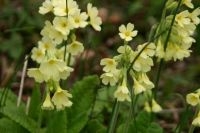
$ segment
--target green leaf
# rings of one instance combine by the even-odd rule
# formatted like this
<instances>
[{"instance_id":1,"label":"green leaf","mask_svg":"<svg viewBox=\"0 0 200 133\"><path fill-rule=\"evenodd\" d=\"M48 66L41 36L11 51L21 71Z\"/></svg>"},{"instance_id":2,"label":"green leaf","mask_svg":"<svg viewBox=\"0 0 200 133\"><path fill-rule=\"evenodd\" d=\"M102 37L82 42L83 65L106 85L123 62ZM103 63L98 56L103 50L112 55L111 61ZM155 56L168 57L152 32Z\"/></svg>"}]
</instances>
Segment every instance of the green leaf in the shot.
<instances>
[{"instance_id":1,"label":"green leaf","mask_svg":"<svg viewBox=\"0 0 200 133\"><path fill-rule=\"evenodd\" d=\"M156 123L151 123L148 128L147 127L146 133L163 133L163 129L160 127L161 126Z\"/></svg>"},{"instance_id":2,"label":"green leaf","mask_svg":"<svg viewBox=\"0 0 200 133\"><path fill-rule=\"evenodd\" d=\"M7 117L11 120L12 120L20 125L29 131L29 132L34 133L35 133L35 131L37 128L37 123L32 119L26 115L23 108L19 107L18 108L15 106L6 106L4 107L0 110L0 111L3 115Z\"/></svg>"},{"instance_id":3,"label":"green leaf","mask_svg":"<svg viewBox=\"0 0 200 133\"><path fill-rule=\"evenodd\" d=\"M8 89L4 91L6 91L6 93L4 95L3 100L7 100L5 102L5 106L16 106L17 104L17 95L12 92L9 88L0 88L0 96L1 98L4 90L4 89ZM25 109L25 104L22 102L21 101L20 107L21 107Z\"/></svg>"},{"instance_id":4,"label":"green leaf","mask_svg":"<svg viewBox=\"0 0 200 133\"><path fill-rule=\"evenodd\" d=\"M95 95L96 90L100 83L99 78L96 76L88 76L90 77L86 77L81 81L77 82L72 89L72 93L73 97L72 100L73 104L71 108L67 109L68 127L68 132L71 133L79 133L85 126L86 125L89 118L89 113L92 105L95 98L96 94Z\"/></svg>"},{"instance_id":5,"label":"green leaf","mask_svg":"<svg viewBox=\"0 0 200 133\"><path fill-rule=\"evenodd\" d=\"M11 58L16 59L18 59L22 53L23 51L23 41L22 37L18 34L17 33L13 33L9 39L3 42L0 46L0 51L5 52L7 52Z\"/></svg>"},{"instance_id":6,"label":"green leaf","mask_svg":"<svg viewBox=\"0 0 200 133\"><path fill-rule=\"evenodd\" d=\"M121 124L117 130L117 133L122 133L127 128L128 133L135 133L133 132L142 133L163 133L163 129L158 124L154 122L151 122L150 118L150 114L146 112L141 112L141 114L140 112L136 118L136 121L132 120L127 124L129 125L122 123L124 124Z\"/></svg>"},{"instance_id":7,"label":"green leaf","mask_svg":"<svg viewBox=\"0 0 200 133\"><path fill-rule=\"evenodd\" d=\"M63 133L67 133L67 119L66 112L64 111L54 111L52 112L48 112L50 113L49 118L50 116L48 123L48 125L46 133L58 133L56 132Z\"/></svg>"},{"instance_id":8,"label":"green leaf","mask_svg":"<svg viewBox=\"0 0 200 133\"><path fill-rule=\"evenodd\" d=\"M101 124L98 120L90 120L87 125L84 131L82 132L85 133L106 133L106 127Z\"/></svg>"},{"instance_id":9,"label":"green leaf","mask_svg":"<svg viewBox=\"0 0 200 133\"><path fill-rule=\"evenodd\" d=\"M23 127L11 120L7 118L4 118L0 119L0 132L3 133L28 133L28 131L23 128Z\"/></svg>"},{"instance_id":10,"label":"green leaf","mask_svg":"<svg viewBox=\"0 0 200 133\"><path fill-rule=\"evenodd\" d=\"M32 97L31 95L31 100L30 104L29 113L28 113L30 117L36 120L37 120L39 115L41 112L41 99L40 88L39 87L35 87L33 90Z\"/></svg>"}]
</instances>

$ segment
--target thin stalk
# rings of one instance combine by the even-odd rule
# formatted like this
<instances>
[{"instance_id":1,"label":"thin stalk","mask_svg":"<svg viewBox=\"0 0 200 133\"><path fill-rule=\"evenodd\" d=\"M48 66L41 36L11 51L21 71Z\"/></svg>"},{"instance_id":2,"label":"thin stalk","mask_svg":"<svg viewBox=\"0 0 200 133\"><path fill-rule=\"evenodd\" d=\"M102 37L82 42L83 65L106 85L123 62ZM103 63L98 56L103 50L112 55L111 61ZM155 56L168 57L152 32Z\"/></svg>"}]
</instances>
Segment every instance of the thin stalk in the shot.
<instances>
[{"instance_id":1,"label":"thin stalk","mask_svg":"<svg viewBox=\"0 0 200 133\"><path fill-rule=\"evenodd\" d=\"M114 106L113 107L112 116L109 128L108 129L108 133L114 133L115 131L115 129L117 121L119 110L120 102L116 100Z\"/></svg>"},{"instance_id":2,"label":"thin stalk","mask_svg":"<svg viewBox=\"0 0 200 133\"><path fill-rule=\"evenodd\" d=\"M198 115L200 109L200 105L198 105L196 111L195 112L194 119L199 116ZM187 133L193 133L195 128L195 126L191 124L190 129L189 127L189 132Z\"/></svg>"},{"instance_id":3,"label":"thin stalk","mask_svg":"<svg viewBox=\"0 0 200 133\"><path fill-rule=\"evenodd\" d=\"M20 85L20 89L18 95L17 106L18 108L21 102L21 99L24 85L24 81L27 68L28 63L28 59L27 61L26 59L29 57L27 56L26 55L24 65L23 68L21 80Z\"/></svg>"},{"instance_id":4,"label":"thin stalk","mask_svg":"<svg viewBox=\"0 0 200 133\"><path fill-rule=\"evenodd\" d=\"M26 105L26 110L25 108L26 115L28 115L30 106L31 98L32 97L28 97Z\"/></svg>"},{"instance_id":5,"label":"thin stalk","mask_svg":"<svg viewBox=\"0 0 200 133\"><path fill-rule=\"evenodd\" d=\"M159 34L150 40L140 51L136 56L132 62L131 63L129 67L128 68L127 72L129 73L133 66L135 62L139 57L141 54L146 48L150 43L151 45L151 42L155 41L157 39L163 34L167 31L168 31L168 28L164 30Z\"/></svg>"},{"instance_id":6,"label":"thin stalk","mask_svg":"<svg viewBox=\"0 0 200 133\"><path fill-rule=\"evenodd\" d=\"M2 105L5 106L7 98L9 91L9 89L7 87L5 90L5 93L3 101L2 100Z\"/></svg>"},{"instance_id":7,"label":"thin stalk","mask_svg":"<svg viewBox=\"0 0 200 133\"><path fill-rule=\"evenodd\" d=\"M4 94L5 96L6 90L8 88L4 88L0 99L0 106L3 106Z\"/></svg>"},{"instance_id":8,"label":"thin stalk","mask_svg":"<svg viewBox=\"0 0 200 133\"><path fill-rule=\"evenodd\" d=\"M182 125L186 125L184 123L185 120L187 120L187 114L186 113L188 112L189 108L187 105L184 111L181 116L183 116L179 118L181 118L179 123L177 125L174 131L174 133L181 133Z\"/></svg>"},{"instance_id":9,"label":"thin stalk","mask_svg":"<svg viewBox=\"0 0 200 133\"><path fill-rule=\"evenodd\" d=\"M71 58L71 54L69 53L68 55L67 66L70 66Z\"/></svg>"},{"instance_id":10,"label":"thin stalk","mask_svg":"<svg viewBox=\"0 0 200 133\"><path fill-rule=\"evenodd\" d=\"M164 44L164 53L166 51L167 45L169 41L172 30L175 20L177 14L181 4L182 0L179 0L179 2L174 14L172 21L170 25L168 33ZM158 88L158 85L161 74L162 68L164 61L164 59L160 59L162 60L160 61L158 70L155 82L155 90L159 89Z\"/></svg>"}]
</instances>

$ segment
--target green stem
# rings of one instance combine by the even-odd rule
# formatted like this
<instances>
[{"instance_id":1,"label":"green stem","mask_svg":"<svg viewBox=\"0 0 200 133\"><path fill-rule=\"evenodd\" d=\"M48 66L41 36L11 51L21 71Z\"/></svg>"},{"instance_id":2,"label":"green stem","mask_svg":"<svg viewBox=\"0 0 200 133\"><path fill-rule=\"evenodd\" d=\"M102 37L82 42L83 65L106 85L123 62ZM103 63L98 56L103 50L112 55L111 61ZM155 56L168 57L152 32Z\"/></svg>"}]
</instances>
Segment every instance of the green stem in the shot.
<instances>
[{"instance_id":1,"label":"green stem","mask_svg":"<svg viewBox=\"0 0 200 133\"><path fill-rule=\"evenodd\" d=\"M149 44L152 44L150 43L157 39L163 34L167 31L168 31L168 28L164 30L159 34L150 40L140 51L136 56L132 62L131 63L129 67L128 68L127 72L129 73L132 68L134 64L141 54L146 48Z\"/></svg>"},{"instance_id":2,"label":"green stem","mask_svg":"<svg viewBox=\"0 0 200 133\"><path fill-rule=\"evenodd\" d=\"M3 88L1 97L0 98L0 107L3 106L3 102L5 93L7 88Z\"/></svg>"},{"instance_id":3,"label":"green stem","mask_svg":"<svg viewBox=\"0 0 200 133\"><path fill-rule=\"evenodd\" d=\"M71 58L71 54L69 53L68 55L67 66L70 66Z\"/></svg>"},{"instance_id":4,"label":"green stem","mask_svg":"<svg viewBox=\"0 0 200 133\"><path fill-rule=\"evenodd\" d=\"M117 121L119 111L119 107L120 105L119 101L116 100L114 106L113 107L112 116L109 128L108 129L108 133L114 133L115 131L115 129Z\"/></svg>"},{"instance_id":5,"label":"green stem","mask_svg":"<svg viewBox=\"0 0 200 133\"><path fill-rule=\"evenodd\" d=\"M200 105L197 105L197 108L195 112L194 119L197 117L200 109ZM195 128L195 126L191 124L190 129L189 127L189 132L187 133L193 133Z\"/></svg>"},{"instance_id":6,"label":"green stem","mask_svg":"<svg viewBox=\"0 0 200 133\"><path fill-rule=\"evenodd\" d=\"M167 45L169 41L173 26L175 22L175 19L181 4L182 0L179 0L179 2L174 14L172 21L170 25L168 33L164 44L164 53L166 51ZM162 58L159 64L159 66L156 78L155 83L155 90L157 90L160 77L162 69L163 63L164 63L164 59Z\"/></svg>"}]
</instances>

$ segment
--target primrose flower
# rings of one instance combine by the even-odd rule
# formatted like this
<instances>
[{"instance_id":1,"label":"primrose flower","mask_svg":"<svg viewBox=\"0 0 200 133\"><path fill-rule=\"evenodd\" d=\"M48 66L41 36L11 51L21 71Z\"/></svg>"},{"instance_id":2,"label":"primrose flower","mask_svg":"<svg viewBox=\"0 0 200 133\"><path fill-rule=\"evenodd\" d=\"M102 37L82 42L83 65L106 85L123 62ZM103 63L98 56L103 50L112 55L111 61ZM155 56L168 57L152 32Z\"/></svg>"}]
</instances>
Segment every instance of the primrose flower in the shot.
<instances>
[{"instance_id":1,"label":"primrose flower","mask_svg":"<svg viewBox=\"0 0 200 133\"><path fill-rule=\"evenodd\" d=\"M192 121L192 125L199 127L200 127L200 112L198 112L198 114L196 118Z\"/></svg>"},{"instance_id":2,"label":"primrose flower","mask_svg":"<svg viewBox=\"0 0 200 133\"><path fill-rule=\"evenodd\" d=\"M175 19L178 24L182 27L184 27L184 25L186 25L190 24L190 17L189 19L190 12L189 14L188 10L186 10L178 14L177 15Z\"/></svg>"},{"instance_id":3,"label":"primrose flower","mask_svg":"<svg viewBox=\"0 0 200 133\"><path fill-rule=\"evenodd\" d=\"M101 60L100 65L103 65L104 66L103 71L107 72L111 72L116 69L117 63L114 59L106 58L105 58Z\"/></svg>"},{"instance_id":4,"label":"primrose flower","mask_svg":"<svg viewBox=\"0 0 200 133\"><path fill-rule=\"evenodd\" d=\"M89 16L90 20L90 22L89 22L95 30L100 31L101 29L100 25L102 24L102 20L101 19L98 15L98 11L96 7L92 7L92 4L90 3L88 3L87 8L87 12Z\"/></svg>"},{"instance_id":5,"label":"primrose flower","mask_svg":"<svg viewBox=\"0 0 200 133\"><path fill-rule=\"evenodd\" d=\"M40 72L46 76L46 78L51 79L55 81L59 81L61 77L60 78L60 73L61 73L67 69L68 69L64 61L56 59L50 59L46 61L41 63L39 70L42 71Z\"/></svg>"},{"instance_id":6,"label":"primrose flower","mask_svg":"<svg viewBox=\"0 0 200 133\"><path fill-rule=\"evenodd\" d=\"M110 84L112 86L116 85L117 81L118 81L118 77L113 73L109 72L110 73L106 73L102 74L100 78L102 78L102 82L105 86L106 85Z\"/></svg>"},{"instance_id":7,"label":"primrose flower","mask_svg":"<svg viewBox=\"0 0 200 133\"><path fill-rule=\"evenodd\" d=\"M128 54L126 53L132 54L133 52L132 48L129 46L121 46L117 49L118 53L122 54L126 54L124 53Z\"/></svg>"},{"instance_id":8,"label":"primrose flower","mask_svg":"<svg viewBox=\"0 0 200 133\"><path fill-rule=\"evenodd\" d=\"M147 58L149 55L149 57L153 57L155 55L155 51L156 47L154 43L149 43L151 44L146 43L145 43L141 45L138 45L137 50L138 51L140 51L145 47L145 45L146 47L141 54L141 56L144 56L142 57ZM147 44L149 45L147 46L146 46Z\"/></svg>"},{"instance_id":9,"label":"primrose flower","mask_svg":"<svg viewBox=\"0 0 200 133\"><path fill-rule=\"evenodd\" d=\"M139 73L138 76L138 80L146 89L150 89L154 88L154 84L151 82L146 74L147 73Z\"/></svg>"},{"instance_id":10,"label":"primrose flower","mask_svg":"<svg viewBox=\"0 0 200 133\"><path fill-rule=\"evenodd\" d=\"M58 87L52 98L52 101L54 105L55 105L57 110L62 110L66 107L68 107L72 106L72 102L68 99L73 97L72 96L70 93L69 94L67 90L64 90L59 87Z\"/></svg>"},{"instance_id":11,"label":"primrose flower","mask_svg":"<svg viewBox=\"0 0 200 133\"><path fill-rule=\"evenodd\" d=\"M50 21L46 21L45 24L45 25L41 32L41 35L44 37L50 38L53 42L53 43L58 44L62 43L62 41L67 39L67 36L62 34L61 32L56 30L53 26Z\"/></svg>"},{"instance_id":12,"label":"primrose flower","mask_svg":"<svg viewBox=\"0 0 200 133\"><path fill-rule=\"evenodd\" d=\"M53 11L53 6L51 0L45 0L42 5L39 9L39 13L44 15L45 14L49 12Z\"/></svg>"},{"instance_id":13,"label":"primrose flower","mask_svg":"<svg viewBox=\"0 0 200 133\"><path fill-rule=\"evenodd\" d=\"M125 28L125 25L121 25L119 28L120 33L119 34L121 38L128 42L129 41L131 41L133 37L135 37L137 35L137 31L135 30L134 29L134 25L130 23L129 22Z\"/></svg>"},{"instance_id":14,"label":"primrose flower","mask_svg":"<svg viewBox=\"0 0 200 133\"><path fill-rule=\"evenodd\" d=\"M192 4L192 0L183 0L183 5L184 3L187 7L191 8L194 8L194 5Z\"/></svg>"},{"instance_id":15,"label":"primrose flower","mask_svg":"<svg viewBox=\"0 0 200 133\"><path fill-rule=\"evenodd\" d=\"M129 90L128 89L125 83L121 84L123 85L118 86L117 90L114 92L114 97L118 99L117 100L122 102L126 100L130 102L131 101L130 96Z\"/></svg>"},{"instance_id":16,"label":"primrose flower","mask_svg":"<svg viewBox=\"0 0 200 133\"><path fill-rule=\"evenodd\" d=\"M77 41L73 41L71 44L67 45L67 49L66 47L67 52L72 54L73 55L77 55L83 52L84 51L84 47L82 43Z\"/></svg>"},{"instance_id":17,"label":"primrose flower","mask_svg":"<svg viewBox=\"0 0 200 133\"><path fill-rule=\"evenodd\" d=\"M86 26L87 26L88 22L86 20L88 19L88 15L84 12L80 12L80 10L76 12L71 16L69 17L69 21L70 21L74 28L80 28L78 27L83 28Z\"/></svg>"},{"instance_id":18,"label":"primrose flower","mask_svg":"<svg viewBox=\"0 0 200 133\"><path fill-rule=\"evenodd\" d=\"M195 106L200 103L199 95L195 93L191 93L187 95L186 98L187 103L193 106Z\"/></svg>"},{"instance_id":19,"label":"primrose flower","mask_svg":"<svg viewBox=\"0 0 200 133\"><path fill-rule=\"evenodd\" d=\"M44 61L45 57L45 50L43 49L39 49L41 48L34 47L31 52L32 52L31 58L35 61L39 63L42 63L40 62Z\"/></svg>"},{"instance_id":20,"label":"primrose flower","mask_svg":"<svg viewBox=\"0 0 200 133\"><path fill-rule=\"evenodd\" d=\"M43 103L41 108L45 110L53 110L54 109L54 105L53 105L51 100L50 95L51 94L47 93L45 100Z\"/></svg>"},{"instance_id":21,"label":"primrose flower","mask_svg":"<svg viewBox=\"0 0 200 133\"><path fill-rule=\"evenodd\" d=\"M147 112L151 112L151 111L155 113L157 113L163 110L162 109L162 108L153 98L152 103L152 107L149 106L151 105L147 102L145 103L145 107L144 108Z\"/></svg>"},{"instance_id":22,"label":"primrose flower","mask_svg":"<svg viewBox=\"0 0 200 133\"><path fill-rule=\"evenodd\" d=\"M72 15L78 10L78 6L76 2L77 1L71 0L67 0L67 8L66 5L66 0L52 0L52 2L54 6L54 14L57 16L61 16Z\"/></svg>"},{"instance_id":23,"label":"primrose flower","mask_svg":"<svg viewBox=\"0 0 200 133\"><path fill-rule=\"evenodd\" d=\"M147 90L146 89L141 83L138 82L140 81L138 81L134 78L133 77L134 81L134 85L133 86L134 90L134 94L137 95Z\"/></svg>"},{"instance_id":24,"label":"primrose flower","mask_svg":"<svg viewBox=\"0 0 200 133\"><path fill-rule=\"evenodd\" d=\"M53 21L53 25L57 31L61 32L62 34L67 36L72 28L73 28L71 23L70 23L66 17L55 17Z\"/></svg>"},{"instance_id":25,"label":"primrose flower","mask_svg":"<svg viewBox=\"0 0 200 133\"><path fill-rule=\"evenodd\" d=\"M41 83L46 80L46 78L41 72L38 68L31 68L29 69L28 70L27 75L30 77L34 78L36 82ZM47 80L48 80L48 79L47 78Z\"/></svg>"},{"instance_id":26,"label":"primrose flower","mask_svg":"<svg viewBox=\"0 0 200 133\"><path fill-rule=\"evenodd\" d=\"M56 47L54 43L53 44L52 40L46 37L45 37L40 41L39 40L38 45L39 49L42 49L46 51L44 52L52 53L53 52L54 54L55 50L55 46Z\"/></svg>"},{"instance_id":27,"label":"primrose flower","mask_svg":"<svg viewBox=\"0 0 200 133\"><path fill-rule=\"evenodd\" d=\"M192 13L191 12L189 16L193 23L196 25L200 24L200 18L198 17L200 14L200 8L195 9Z\"/></svg>"},{"instance_id":28,"label":"primrose flower","mask_svg":"<svg viewBox=\"0 0 200 133\"><path fill-rule=\"evenodd\" d=\"M154 65L153 62L152 58L149 57L145 58L143 56L139 56L137 60L135 62L133 66L133 69L138 72L146 72L150 71L152 66ZM137 51L135 54L135 56L134 56L132 57L136 57L136 56L138 53ZM132 60L135 58L131 59Z\"/></svg>"},{"instance_id":29,"label":"primrose flower","mask_svg":"<svg viewBox=\"0 0 200 133\"><path fill-rule=\"evenodd\" d=\"M64 70L61 72L60 72L59 76L60 74L60 78L65 80L66 79L70 76L70 73L74 71L74 69L70 67L66 66Z\"/></svg>"}]
</instances>

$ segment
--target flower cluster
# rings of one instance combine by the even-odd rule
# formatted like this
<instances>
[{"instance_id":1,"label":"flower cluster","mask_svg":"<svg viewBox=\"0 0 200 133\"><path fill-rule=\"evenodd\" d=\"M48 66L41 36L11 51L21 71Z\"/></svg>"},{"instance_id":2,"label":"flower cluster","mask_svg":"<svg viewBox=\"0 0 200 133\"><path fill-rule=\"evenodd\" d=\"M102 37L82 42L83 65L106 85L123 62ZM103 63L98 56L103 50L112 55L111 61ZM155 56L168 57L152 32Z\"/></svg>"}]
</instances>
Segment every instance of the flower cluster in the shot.
<instances>
[{"instance_id":1,"label":"flower cluster","mask_svg":"<svg viewBox=\"0 0 200 133\"><path fill-rule=\"evenodd\" d=\"M200 17L199 19L200 12L200 8L196 8L196 9L191 12L190 12L187 10L185 10L181 12L176 15L174 24L172 28L172 31L170 35L169 42L168 42L166 47L164 46L167 38L167 32L164 34L156 41L157 45L156 52L156 56L161 59L162 58L167 61L172 60L176 61L177 60L182 60L186 57L189 57L191 52L192 52L190 49L193 42L194 44L195 40L192 36L194 34L196 27L200 22ZM171 16L168 16L160 23L158 33L165 30L165 29L170 28L171 23L173 19L173 15L169 15ZM193 3L192 5L191 0L183 0L183 4L190 8L194 8Z\"/></svg>"},{"instance_id":2,"label":"flower cluster","mask_svg":"<svg viewBox=\"0 0 200 133\"><path fill-rule=\"evenodd\" d=\"M45 82L46 84L46 97L44 102L42 106L43 109L52 109L56 108L58 110L64 109L65 107L69 107L73 104L69 99L73 96L66 90L61 89L59 82L62 80L66 80L69 76L72 71L73 73L73 68L70 66L73 65L75 56L76 56L83 52L84 48L83 44L77 40L74 31L79 28L84 28L88 25L91 25L95 30L100 31L101 29L100 25L102 24L101 18L98 15L98 11L96 7L93 7L90 2L87 6L87 12L82 12L78 5L76 1L72 0L45 0L42 5L39 9L39 13L44 15L50 12L54 14L52 21L47 20L44 27L41 31L42 39L38 42L38 46L37 46L32 49L32 53L31 58L39 64L37 68L30 68L28 71L28 76L34 78L36 82L40 83Z\"/></svg>"},{"instance_id":3,"label":"flower cluster","mask_svg":"<svg viewBox=\"0 0 200 133\"><path fill-rule=\"evenodd\" d=\"M194 116L197 118L194 118L193 122L192 120L192 125L200 127L200 112L199 108L200 104L200 90L199 88L196 92L187 94L186 98L186 102L192 106L197 107L198 114L196 115L198 116Z\"/></svg>"},{"instance_id":4,"label":"flower cluster","mask_svg":"<svg viewBox=\"0 0 200 133\"><path fill-rule=\"evenodd\" d=\"M132 87L133 91L135 95L141 94L143 92L150 90L154 88L154 84L150 81L146 73L150 70L153 65L153 62L152 57L154 56L156 47L154 43L145 43L141 45L138 45L137 49L133 50L128 44L128 42L132 40L137 34L137 30L134 30L134 25L128 22L127 26L123 25L119 27L119 32L120 30L119 36L125 41L123 46L120 46L117 50L119 54L115 56L112 58L106 58L102 59L100 63L103 67L103 69L104 73L101 75L102 83L106 85L117 86L117 88L115 92L114 93L114 97L119 101L131 101L130 94L132 92L127 86L127 82L131 79L127 79L127 74L130 74L134 83Z\"/></svg>"}]
</instances>

